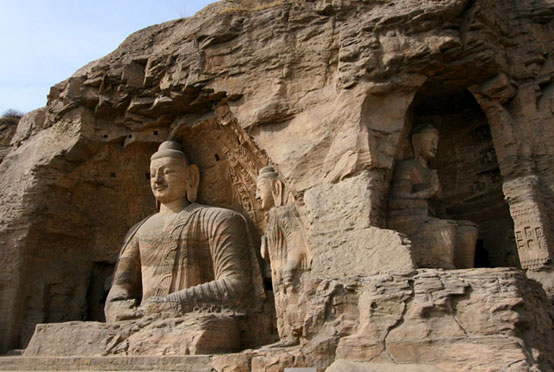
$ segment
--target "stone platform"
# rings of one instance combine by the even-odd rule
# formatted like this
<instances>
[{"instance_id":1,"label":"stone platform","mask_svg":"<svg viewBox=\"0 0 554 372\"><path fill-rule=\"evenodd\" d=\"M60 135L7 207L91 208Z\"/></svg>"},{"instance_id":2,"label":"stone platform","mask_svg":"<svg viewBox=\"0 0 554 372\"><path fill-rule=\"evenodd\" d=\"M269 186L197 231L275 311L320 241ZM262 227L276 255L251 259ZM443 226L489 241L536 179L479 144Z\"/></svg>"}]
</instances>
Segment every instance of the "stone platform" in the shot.
<instances>
[{"instance_id":1,"label":"stone platform","mask_svg":"<svg viewBox=\"0 0 554 372\"><path fill-rule=\"evenodd\" d=\"M99 357L111 355L130 356L147 356L196 355L230 353L240 351L238 317L227 314L201 314L191 313L178 318L144 318L113 323L85 322L77 321L61 323L40 324L36 326L34 334L24 354L25 357L65 357L78 356Z\"/></svg>"},{"instance_id":2,"label":"stone platform","mask_svg":"<svg viewBox=\"0 0 554 372\"><path fill-rule=\"evenodd\" d=\"M248 350L240 353L208 355L136 356L90 356L54 357L0 356L0 371L122 371L126 372L135 371L165 371L200 372L244 372L253 371L257 372L282 371L285 367L283 363L292 362L285 357L289 350L276 349L274 350ZM294 365L302 367L308 365L301 361L297 361ZM288 348L297 352L296 348ZM324 367L318 370L324 371Z\"/></svg>"},{"instance_id":3,"label":"stone platform","mask_svg":"<svg viewBox=\"0 0 554 372\"><path fill-rule=\"evenodd\" d=\"M0 357L0 371L116 371L173 371L196 372L208 372L212 371L212 356L127 356L123 357L119 356L95 357L37 357L8 356L4 357Z\"/></svg>"},{"instance_id":4,"label":"stone platform","mask_svg":"<svg viewBox=\"0 0 554 372\"><path fill-rule=\"evenodd\" d=\"M31 354L60 349L54 338L44 338L40 344L47 349L31 351L36 347L30 344L24 356L0 356L0 371L12 370L27 371L67 371L71 370L104 371L137 371L282 372L287 368L317 368L319 372L412 372L457 372L461 371L484 372L496 371L511 372L554 372L554 360L552 349L554 342L554 311L539 283L527 278L522 271L508 268L490 269L443 270L427 269L406 273L386 274L337 280L319 279L306 286L309 294L300 298L298 306L305 314L300 345L288 347L267 346L235 353L200 355L183 355L138 356L132 355L134 342L119 350L128 354L65 357L55 353L50 356ZM113 345L107 337L102 345ZM169 328L176 332L179 328L178 324ZM124 346L124 342L119 342L117 347ZM148 325L141 330L151 330ZM96 324L102 329L107 326Z\"/></svg>"}]
</instances>

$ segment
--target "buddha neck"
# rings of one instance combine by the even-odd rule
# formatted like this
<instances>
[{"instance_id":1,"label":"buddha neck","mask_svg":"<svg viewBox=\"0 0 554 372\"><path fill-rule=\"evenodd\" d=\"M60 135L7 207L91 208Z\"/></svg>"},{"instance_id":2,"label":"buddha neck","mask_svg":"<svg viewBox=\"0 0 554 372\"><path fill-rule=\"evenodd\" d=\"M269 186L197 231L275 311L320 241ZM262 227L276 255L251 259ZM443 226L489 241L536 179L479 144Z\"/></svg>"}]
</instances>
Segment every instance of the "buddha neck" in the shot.
<instances>
[{"instance_id":1,"label":"buddha neck","mask_svg":"<svg viewBox=\"0 0 554 372\"><path fill-rule=\"evenodd\" d=\"M429 160L426 159L419 155L415 157L417 158L416 159L424 168L428 168L429 166Z\"/></svg>"},{"instance_id":2,"label":"buddha neck","mask_svg":"<svg viewBox=\"0 0 554 372\"><path fill-rule=\"evenodd\" d=\"M182 198L184 199L180 199L167 203L161 203L159 213L160 214L164 215L165 214L173 214L178 213L190 204L186 198Z\"/></svg>"}]
</instances>

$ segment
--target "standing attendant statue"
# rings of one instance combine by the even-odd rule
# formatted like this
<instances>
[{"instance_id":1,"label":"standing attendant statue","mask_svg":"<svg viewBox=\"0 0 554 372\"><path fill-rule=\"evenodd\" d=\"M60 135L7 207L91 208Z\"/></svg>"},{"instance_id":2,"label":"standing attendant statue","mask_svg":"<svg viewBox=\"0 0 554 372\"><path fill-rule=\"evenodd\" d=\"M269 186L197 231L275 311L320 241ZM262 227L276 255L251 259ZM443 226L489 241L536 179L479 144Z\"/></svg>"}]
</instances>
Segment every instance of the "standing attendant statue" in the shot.
<instances>
[{"instance_id":1,"label":"standing attendant statue","mask_svg":"<svg viewBox=\"0 0 554 372\"><path fill-rule=\"evenodd\" d=\"M292 345L297 344L302 331L304 315L298 307L298 293L297 288L300 274L304 271L309 270L311 266L311 253L307 242L305 229L295 205L285 205L285 195L284 184L273 167L269 166L261 169L258 174L256 196L260 203L262 210L269 211L269 220L266 234L262 238L261 254L263 258L270 261L277 318L277 327L281 341L278 345Z\"/></svg>"},{"instance_id":2,"label":"standing attendant statue","mask_svg":"<svg viewBox=\"0 0 554 372\"><path fill-rule=\"evenodd\" d=\"M438 149L439 133L434 127L428 125L415 129L411 138L414 158L409 159L398 162L394 170L388 207L388 227L408 235L412 241L416 263L418 267L430 267L450 269L459 268L470 268L474 266L475 245L478 235L478 230L476 225L468 221L457 221L437 218L436 214L431 202L442 197L442 193L437 171L429 168L429 161L435 157Z\"/></svg>"}]
</instances>

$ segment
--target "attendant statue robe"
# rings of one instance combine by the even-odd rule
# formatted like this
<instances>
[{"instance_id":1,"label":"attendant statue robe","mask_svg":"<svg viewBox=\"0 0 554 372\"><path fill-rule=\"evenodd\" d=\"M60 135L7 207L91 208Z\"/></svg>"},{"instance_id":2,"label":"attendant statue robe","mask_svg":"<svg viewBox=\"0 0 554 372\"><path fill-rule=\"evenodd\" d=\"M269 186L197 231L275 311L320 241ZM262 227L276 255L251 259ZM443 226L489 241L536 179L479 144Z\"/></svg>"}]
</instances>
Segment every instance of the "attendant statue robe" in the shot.
<instances>
[{"instance_id":1,"label":"attendant statue robe","mask_svg":"<svg viewBox=\"0 0 554 372\"><path fill-rule=\"evenodd\" d=\"M295 207L291 205L274 207L270 211L269 221L266 234L262 240L268 251L271 264L273 286L276 308L278 333L283 344L296 344L302 332L303 321L305 316L300 307L297 286L300 273L310 269L312 258L304 228L299 214Z\"/></svg>"}]
</instances>

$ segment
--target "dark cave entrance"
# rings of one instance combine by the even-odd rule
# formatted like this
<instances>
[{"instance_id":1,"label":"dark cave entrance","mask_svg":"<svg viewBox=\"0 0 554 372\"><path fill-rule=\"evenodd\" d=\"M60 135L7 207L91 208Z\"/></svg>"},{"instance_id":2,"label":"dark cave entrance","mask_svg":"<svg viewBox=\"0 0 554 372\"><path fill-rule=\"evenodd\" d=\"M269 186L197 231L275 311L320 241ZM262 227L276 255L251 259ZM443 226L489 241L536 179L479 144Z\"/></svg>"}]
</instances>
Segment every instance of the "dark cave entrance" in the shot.
<instances>
[{"instance_id":1,"label":"dark cave entrance","mask_svg":"<svg viewBox=\"0 0 554 372\"><path fill-rule=\"evenodd\" d=\"M520 267L514 236L514 224L502 191L503 182L487 118L475 99L467 89L429 80L415 95L408 114L408 129L425 124L430 124L439 130L440 136L437 156L431 163L431 167L438 170L443 196L441 208L447 219L471 221L479 225L479 236L476 247L475 267Z\"/></svg>"},{"instance_id":2,"label":"dark cave entrance","mask_svg":"<svg viewBox=\"0 0 554 372\"><path fill-rule=\"evenodd\" d=\"M110 288L115 264L111 262L103 261L101 262L93 262L92 264L91 277L87 293L87 309L86 320L91 321L106 322L104 311L105 302Z\"/></svg>"}]
</instances>

